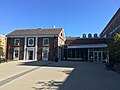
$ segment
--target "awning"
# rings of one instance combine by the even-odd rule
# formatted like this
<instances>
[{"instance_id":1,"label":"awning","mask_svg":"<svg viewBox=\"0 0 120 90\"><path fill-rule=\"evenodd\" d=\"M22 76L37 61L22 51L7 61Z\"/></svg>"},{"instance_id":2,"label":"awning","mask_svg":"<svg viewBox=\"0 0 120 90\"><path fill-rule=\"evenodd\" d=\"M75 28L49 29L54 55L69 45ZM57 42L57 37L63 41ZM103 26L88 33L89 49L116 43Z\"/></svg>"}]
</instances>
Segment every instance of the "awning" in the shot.
<instances>
[{"instance_id":1,"label":"awning","mask_svg":"<svg viewBox=\"0 0 120 90\"><path fill-rule=\"evenodd\" d=\"M67 47L69 48L104 48L108 46L107 44L85 44L83 45L73 45Z\"/></svg>"}]
</instances>

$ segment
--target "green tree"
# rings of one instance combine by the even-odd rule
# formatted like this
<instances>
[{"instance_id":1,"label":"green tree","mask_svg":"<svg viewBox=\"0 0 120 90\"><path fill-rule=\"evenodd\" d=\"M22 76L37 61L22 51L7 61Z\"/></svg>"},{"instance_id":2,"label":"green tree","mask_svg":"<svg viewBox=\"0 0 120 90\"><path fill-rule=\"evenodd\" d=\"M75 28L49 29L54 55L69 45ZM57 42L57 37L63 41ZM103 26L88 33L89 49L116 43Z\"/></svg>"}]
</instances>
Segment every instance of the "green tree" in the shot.
<instances>
[{"instance_id":1,"label":"green tree","mask_svg":"<svg viewBox=\"0 0 120 90\"><path fill-rule=\"evenodd\" d=\"M113 41L108 44L108 46L110 53L110 60L113 60L117 62L120 62L120 34L116 34L114 37Z\"/></svg>"},{"instance_id":2,"label":"green tree","mask_svg":"<svg viewBox=\"0 0 120 90\"><path fill-rule=\"evenodd\" d=\"M4 55L3 50L3 48L1 46L1 40L0 42L0 56L3 56Z\"/></svg>"}]
</instances>

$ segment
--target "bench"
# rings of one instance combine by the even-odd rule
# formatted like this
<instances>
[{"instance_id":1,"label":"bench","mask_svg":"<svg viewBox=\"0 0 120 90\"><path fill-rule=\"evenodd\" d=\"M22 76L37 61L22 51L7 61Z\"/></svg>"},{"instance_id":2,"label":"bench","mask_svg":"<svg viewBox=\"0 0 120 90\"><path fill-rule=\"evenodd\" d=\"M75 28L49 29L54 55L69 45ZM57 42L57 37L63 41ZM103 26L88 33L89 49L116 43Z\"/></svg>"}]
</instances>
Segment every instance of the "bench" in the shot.
<instances>
[{"instance_id":1,"label":"bench","mask_svg":"<svg viewBox=\"0 0 120 90\"><path fill-rule=\"evenodd\" d=\"M110 70L114 70L114 62L109 62L111 63L108 62L106 63L105 64L105 69Z\"/></svg>"}]
</instances>

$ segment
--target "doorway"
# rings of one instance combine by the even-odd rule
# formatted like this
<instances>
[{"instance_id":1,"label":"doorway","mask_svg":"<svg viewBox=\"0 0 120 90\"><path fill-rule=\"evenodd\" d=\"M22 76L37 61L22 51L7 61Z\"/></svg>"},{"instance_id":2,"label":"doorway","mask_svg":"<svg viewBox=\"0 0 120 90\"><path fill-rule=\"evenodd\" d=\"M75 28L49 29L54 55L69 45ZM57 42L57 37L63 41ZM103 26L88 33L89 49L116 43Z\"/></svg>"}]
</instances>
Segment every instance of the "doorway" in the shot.
<instances>
[{"instance_id":1,"label":"doorway","mask_svg":"<svg viewBox=\"0 0 120 90\"><path fill-rule=\"evenodd\" d=\"M33 56L34 54L32 50L28 50L28 60L33 60Z\"/></svg>"},{"instance_id":2,"label":"doorway","mask_svg":"<svg viewBox=\"0 0 120 90\"><path fill-rule=\"evenodd\" d=\"M93 56L94 56L93 60L94 58L94 61L102 61L102 51L94 51Z\"/></svg>"},{"instance_id":3,"label":"doorway","mask_svg":"<svg viewBox=\"0 0 120 90\"><path fill-rule=\"evenodd\" d=\"M15 60L19 60L19 48L14 48L13 59Z\"/></svg>"},{"instance_id":4,"label":"doorway","mask_svg":"<svg viewBox=\"0 0 120 90\"><path fill-rule=\"evenodd\" d=\"M47 47L43 48L42 49L42 61L48 61L49 52L49 48L45 48Z\"/></svg>"}]
</instances>

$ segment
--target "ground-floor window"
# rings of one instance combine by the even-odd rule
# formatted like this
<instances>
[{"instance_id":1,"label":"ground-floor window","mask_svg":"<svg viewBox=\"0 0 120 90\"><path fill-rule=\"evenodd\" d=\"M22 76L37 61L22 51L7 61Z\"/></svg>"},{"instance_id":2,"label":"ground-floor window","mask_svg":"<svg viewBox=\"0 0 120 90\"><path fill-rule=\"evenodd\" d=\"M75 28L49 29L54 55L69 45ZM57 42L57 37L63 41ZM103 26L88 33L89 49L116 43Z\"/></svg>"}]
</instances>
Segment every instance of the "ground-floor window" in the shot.
<instances>
[{"instance_id":1,"label":"ground-floor window","mask_svg":"<svg viewBox=\"0 0 120 90\"><path fill-rule=\"evenodd\" d=\"M106 48L66 48L68 49L64 49L64 59L69 60L76 60L91 61L106 61L108 58L108 54L109 56L108 51Z\"/></svg>"},{"instance_id":2,"label":"ground-floor window","mask_svg":"<svg viewBox=\"0 0 120 90\"><path fill-rule=\"evenodd\" d=\"M68 49L64 50L64 58L67 58L69 60L87 60L88 58L88 49Z\"/></svg>"}]
</instances>

